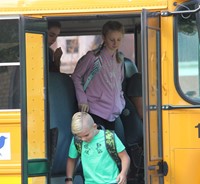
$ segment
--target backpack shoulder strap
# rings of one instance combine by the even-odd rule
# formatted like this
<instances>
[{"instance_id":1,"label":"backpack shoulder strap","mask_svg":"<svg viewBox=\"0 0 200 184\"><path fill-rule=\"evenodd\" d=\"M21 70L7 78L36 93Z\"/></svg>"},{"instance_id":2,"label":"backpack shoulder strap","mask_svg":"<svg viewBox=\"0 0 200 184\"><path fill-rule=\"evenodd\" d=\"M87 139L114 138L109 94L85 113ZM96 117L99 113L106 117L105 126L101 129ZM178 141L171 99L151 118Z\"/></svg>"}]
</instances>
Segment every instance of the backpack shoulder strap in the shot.
<instances>
[{"instance_id":1,"label":"backpack shoulder strap","mask_svg":"<svg viewBox=\"0 0 200 184\"><path fill-rule=\"evenodd\" d=\"M82 140L78 139L75 135L74 137L74 143L76 148L79 155L80 156L81 155L82 145Z\"/></svg>"},{"instance_id":2,"label":"backpack shoulder strap","mask_svg":"<svg viewBox=\"0 0 200 184\"><path fill-rule=\"evenodd\" d=\"M97 74L100 70L102 66L102 59L100 55L98 56L97 56L94 62L93 68L88 77L83 86L83 90L86 91L87 88L92 79L94 78L95 74Z\"/></svg>"},{"instance_id":3,"label":"backpack shoulder strap","mask_svg":"<svg viewBox=\"0 0 200 184\"><path fill-rule=\"evenodd\" d=\"M106 146L107 150L112 158L116 163L119 169L120 171L121 169L121 161L119 157L118 156L117 149L116 151L115 137L114 132L110 130L105 130L105 138Z\"/></svg>"}]
</instances>

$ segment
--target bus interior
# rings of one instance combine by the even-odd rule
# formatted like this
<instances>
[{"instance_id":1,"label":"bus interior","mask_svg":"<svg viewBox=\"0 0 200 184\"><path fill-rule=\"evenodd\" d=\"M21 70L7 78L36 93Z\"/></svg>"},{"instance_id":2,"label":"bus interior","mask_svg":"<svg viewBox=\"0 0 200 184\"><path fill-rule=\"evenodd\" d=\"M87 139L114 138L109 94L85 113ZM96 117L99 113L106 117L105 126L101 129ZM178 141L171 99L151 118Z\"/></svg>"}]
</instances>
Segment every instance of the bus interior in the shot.
<instances>
[{"instance_id":1,"label":"bus interior","mask_svg":"<svg viewBox=\"0 0 200 184\"><path fill-rule=\"evenodd\" d=\"M46 17L47 21L55 20L61 22L61 32L56 43L52 48L61 46L64 54L61 59L66 58L66 61L61 60L61 70L62 74L53 72L49 72L49 110L50 124L51 128L58 127L58 140L52 166L52 181L59 180L55 178L61 175L65 175L65 164L64 160L67 154L71 136L70 129L65 130L70 127L70 121L74 112L78 111L77 104L75 98L74 87L71 81L70 75L72 74L78 59L88 51L96 48L102 43L101 36L102 25L109 20L115 20L119 21L124 25L125 33L121 47L119 50L123 52L125 56L125 80L127 81L134 73L138 72L141 67L141 49L140 32L141 28L140 21L140 14L128 14L126 15L104 15L73 17ZM141 154L136 159L141 158L139 162L144 163L140 161L143 157L142 146L142 123L136 114L137 113L134 106L129 103L129 115L122 115L122 117L117 119L116 128L116 132L117 134L125 145L130 147L134 145L139 148L138 154ZM135 124L133 127L128 127L135 129L131 132L133 135L133 143L127 144L123 124L121 118L128 123ZM141 165L134 171L142 173L143 167ZM78 168L76 176L80 174L80 168ZM64 113L62 109L67 109ZM55 124L55 122L59 122L59 124Z\"/></svg>"}]
</instances>

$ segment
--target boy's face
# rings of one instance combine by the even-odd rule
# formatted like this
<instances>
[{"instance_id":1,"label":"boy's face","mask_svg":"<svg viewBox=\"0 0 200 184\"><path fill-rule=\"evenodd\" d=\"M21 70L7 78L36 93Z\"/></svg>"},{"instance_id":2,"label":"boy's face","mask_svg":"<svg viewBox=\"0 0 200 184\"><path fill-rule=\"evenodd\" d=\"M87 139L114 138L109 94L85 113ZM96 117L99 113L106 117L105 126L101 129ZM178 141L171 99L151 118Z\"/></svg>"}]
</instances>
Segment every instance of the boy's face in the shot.
<instances>
[{"instance_id":1,"label":"boy's face","mask_svg":"<svg viewBox=\"0 0 200 184\"><path fill-rule=\"evenodd\" d=\"M97 129L95 128L97 127L96 124L93 124L93 125L89 127L90 126L84 126L82 132L77 134L77 137L83 141L86 142L90 142L93 138L95 134Z\"/></svg>"}]
</instances>

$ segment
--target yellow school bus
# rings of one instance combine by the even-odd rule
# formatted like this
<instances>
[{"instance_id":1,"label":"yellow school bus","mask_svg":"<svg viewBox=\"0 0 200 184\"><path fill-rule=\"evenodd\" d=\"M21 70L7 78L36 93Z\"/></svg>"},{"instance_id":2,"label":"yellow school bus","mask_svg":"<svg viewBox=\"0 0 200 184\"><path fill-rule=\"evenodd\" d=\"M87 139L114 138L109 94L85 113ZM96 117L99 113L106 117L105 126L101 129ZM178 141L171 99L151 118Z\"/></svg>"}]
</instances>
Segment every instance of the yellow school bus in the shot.
<instances>
[{"instance_id":1,"label":"yellow school bus","mask_svg":"<svg viewBox=\"0 0 200 184\"><path fill-rule=\"evenodd\" d=\"M123 23L126 32L122 50L136 64L138 71L142 73L143 107L143 138L144 160L144 178L145 184L200 184L200 178L200 79L200 59L199 55L200 25L200 2L196 0L105 0L98 1L92 0L48 0L5 0L0 3L0 128L0 184L23 184L64 183L66 159L71 138L70 127L70 119L77 110L77 105L73 87L70 77L79 58L90 49L101 34L102 25L109 20L117 20ZM48 20L55 20L60 22L62 26L60 35L55 46L61 45L64 54L62 58L61 73L50 73L48 67L47 24ZM76 41L76 48L71 52L71 43ZM53 128L59 132L55 131L51 134ZM52 138L57 136L57 140ZM81 184L78 179L77 184Z\"/></svg>"}]
</instances>

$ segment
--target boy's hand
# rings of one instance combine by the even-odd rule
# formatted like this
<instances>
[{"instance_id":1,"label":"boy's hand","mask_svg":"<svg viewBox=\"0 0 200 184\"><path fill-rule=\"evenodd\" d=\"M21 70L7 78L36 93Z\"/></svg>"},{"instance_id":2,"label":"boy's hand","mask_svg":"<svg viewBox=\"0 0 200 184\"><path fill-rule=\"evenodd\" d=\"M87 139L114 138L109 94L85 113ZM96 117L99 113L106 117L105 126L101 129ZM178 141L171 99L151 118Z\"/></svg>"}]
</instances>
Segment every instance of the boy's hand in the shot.
<instances>
[{"instance_id":1,"label":"boy's hand","mask_svg":"<svg viewBox=\"0 0 200 184\"><path fill-rule=\"evenodd\" d=\"M54 53L54 61L56 66L60 66L60 60L63 53L61 47L60 47L56 49Z\"/></svg>"},{"instance_id":2,"label":"boy's hand","mask_svg":"<svg viewBox=\"0 0 200 184\"><path fill-rule=\"evenodd\" d=\"M126 175L125 175L121 173L117 176L116 182L117 181L118 184L127 184L127 179Z\"/></svg>"}]
</instances>

